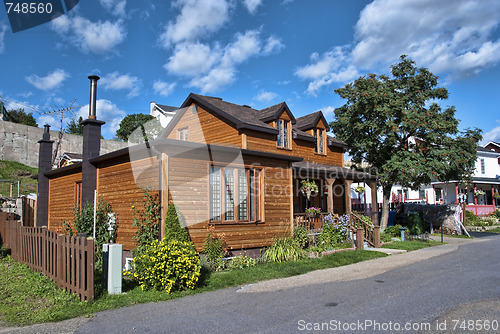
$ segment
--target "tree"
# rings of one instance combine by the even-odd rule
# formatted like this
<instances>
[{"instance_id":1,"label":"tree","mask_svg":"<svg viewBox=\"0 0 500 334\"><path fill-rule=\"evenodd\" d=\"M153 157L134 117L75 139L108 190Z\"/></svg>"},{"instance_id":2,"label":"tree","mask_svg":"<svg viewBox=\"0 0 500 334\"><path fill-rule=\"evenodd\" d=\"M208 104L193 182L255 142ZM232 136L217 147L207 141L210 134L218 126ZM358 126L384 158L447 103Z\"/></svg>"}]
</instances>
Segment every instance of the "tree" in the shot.
<instances>
[{"instance_id":1,"label":"tree","mask_svg":"<svg viewBox=\"0 0 500 334\"><path fill-rule=\"evenodd\" d=\"M16 110L12 110L8 111L8 121L9 121L30 126L38 127L38 125L32 113L26 113L23 108L20 108Z\"/></svg>"},{"instance_id":2,"label":"tree","mask_svg":"<svg viewBox=\"0 0 500 334\"><path fill-rule=\"evenodd\" d=\"M444 110L434 101L448 99L447 88L437 87L437 77L425 68L416 68L415 62L403 55L398 63L392 66L391 77L372 74L358 79L335 92L348 101L342 107L335 109L335 119L330 125L337 138L344 141L350 146L349 153L356 164L366 161L376 170L383 189L383 206L381 224L382 230L387 226L391 189L394 184L398 184L415 189L424 184L428 184L433 180L445 181L470 179L474 170L477 142L482 138L480 129L467 129L462 132L458 130L458 121L455 117L455 107L448 107Z\"/></svg>"},{"instance_id":3,"label":"tree","mask_svg":"<svg viewBox=\"0 0 500 334\"><path fill-rule=\"evenodd\" d=\"M65 133L71 134L82 135L83 135L83 128L82 121L83 123L83 118L80 116L77 121L74 117L70 122L69 122L66 129L65 128Z\"/></svg>"},{"instance_id":4,"label":"tree","mask_svg":"<svg viewBox=\"0 0 500 334\"><path fill-rule=\"evenodd\" d=\"M139 128L143 129L145 123L156 119L154 116L145 114L132 114L126 116L120 123L119 129L117 130L116 135L117 138L123 141L127 141L132 133Z\"/></svg>"}]
</instances>

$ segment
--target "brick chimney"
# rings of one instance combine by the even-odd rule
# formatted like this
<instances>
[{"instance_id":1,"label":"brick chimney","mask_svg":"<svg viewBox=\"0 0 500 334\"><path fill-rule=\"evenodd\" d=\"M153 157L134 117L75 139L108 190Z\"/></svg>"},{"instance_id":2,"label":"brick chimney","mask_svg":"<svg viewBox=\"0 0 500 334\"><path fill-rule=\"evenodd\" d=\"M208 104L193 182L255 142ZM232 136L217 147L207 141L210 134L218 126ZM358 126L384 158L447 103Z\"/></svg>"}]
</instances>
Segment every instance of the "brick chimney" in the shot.
<instances>
[{"instance_id":1,"label":"brick chimney","mask_svg":"<svg viewBox=\"0 0 500 334\"><path fill-rule=\"evenodd\" d=\"M36 226L48 226L49 187L49 179L43 174L52 169L52 149L54 141L50 139L50 125L44 125L44 130L42 138L38 143L40 144L39 149L38 175L37 190L37 213Z\"/></svg>"},{"instance_id":2,"label":"brick chimney","mask_svg":"<svg viewBox=\"0 0 500 334\"><path fill-rule=\"evenodd\" d=\"M97 86L97 82L100 78L94 75L88 77L90 80L90 93L89 114L88 118L82 122L83 126L83 143L82 166L82 207L87 202L93 203L94 197L94 190L96 189L97 173L96 167L89 162L89 159L100 156L100 149L101 127L105 122L96 119L96 106Z\"/></svg>"}]
</instances>

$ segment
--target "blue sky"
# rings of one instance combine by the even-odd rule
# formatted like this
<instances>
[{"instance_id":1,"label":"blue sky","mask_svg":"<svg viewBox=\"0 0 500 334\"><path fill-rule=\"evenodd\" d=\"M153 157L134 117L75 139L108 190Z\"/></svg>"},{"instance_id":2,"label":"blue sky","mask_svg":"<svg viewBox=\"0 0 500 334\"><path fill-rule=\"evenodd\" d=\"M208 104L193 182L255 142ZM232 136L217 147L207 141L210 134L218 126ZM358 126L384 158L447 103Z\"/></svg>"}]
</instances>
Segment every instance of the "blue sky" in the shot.
<instances>
[{"instance_id":1,"label":"blue sky","mask_svg":"<svg viewBox=\"0 0 500 334\"><path fill-rule=\"evenodd\" d=\"M180 0L172 1L82 0L69 14L37 27L12 34L4 7L0 5L0 97L9 109L23 107L34 114L40 126L47 122L58 130L58 115L42 115L44 111L68 107L76 98L76 115L87 115L89 96L89 74L98 74L101 78L98 84L98 118L107 122L103 129L104 138L112 139L121 119L128 114L149 112L149 101L178 107L191 92L220 97L233 103L244 104L261 109L285 100L296 117L322 109L329 121L333 119L333 109L344 103L333 90L367 73L387 73L402 53L408 54L420 66L427 67L440 77L440 83L448 88L451 97L440 104L456 106L461 129L477 127L484 131L485 140L500 141L500 115L496 98L500 89L500 2L496 0L469 1L429 0L386 0L364 1L304 0Z\"/></svg>"}]
</instances>

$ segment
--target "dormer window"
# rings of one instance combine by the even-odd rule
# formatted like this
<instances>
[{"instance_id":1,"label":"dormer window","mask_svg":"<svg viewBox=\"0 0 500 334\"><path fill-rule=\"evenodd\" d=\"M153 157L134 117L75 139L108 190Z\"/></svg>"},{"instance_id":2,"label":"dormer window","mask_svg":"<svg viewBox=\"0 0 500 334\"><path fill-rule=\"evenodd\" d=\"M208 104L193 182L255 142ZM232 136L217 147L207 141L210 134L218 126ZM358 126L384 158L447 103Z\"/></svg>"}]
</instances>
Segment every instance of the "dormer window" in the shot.
<instances>
[{"instance_id":1,"label":"dormer window","mask_svg":"<svg viewBox=\"0 0 500 334\"><path fill-rule=\"evenodd\" d=\"M277 146L280 148L287 148L287 149L291 148L290 142L291 132L290 120L279 119L277 122L278 135L277 138Z\"/></svg>"},{"instance_id":2,"label":"dormer window","mask_svg":"<svg viewBox=\"0 0 500 334\"><path fill-rule=\"evenodd\" d=\"M326 138L325 131L326 130L317 128L317 129L314 130L314 135L316 139L315 152L315 153L320 154L326 154L326 149L325 151L326 143Z\"/></svg>"},{"instance_id":3,"label":"dormer window","mask_svg":"<svg viewBox=\"0 0 500 334\"><path fill-rule=\"evenodd\" d=\"M182 141L188 141L188 127L181 129L178 130L178 139Z\"/></svg>"}]
</instances>

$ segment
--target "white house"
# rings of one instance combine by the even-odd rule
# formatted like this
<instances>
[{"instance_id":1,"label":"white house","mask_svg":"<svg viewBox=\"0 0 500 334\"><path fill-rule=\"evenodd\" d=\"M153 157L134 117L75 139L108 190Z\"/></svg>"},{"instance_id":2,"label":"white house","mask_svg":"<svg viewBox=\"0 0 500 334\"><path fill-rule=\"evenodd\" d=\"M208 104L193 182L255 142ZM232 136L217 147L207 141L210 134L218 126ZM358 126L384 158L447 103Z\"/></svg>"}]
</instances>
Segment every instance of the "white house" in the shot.
<instances>
[{"instance_id":1,"label":"white house","mask_svg":"<svg viewBox=\"0 0 500 334\"><path fill-rule=\"evenodd\" d=\"M150 115L151 115L157 118L160 122L162 127L165 128L175 115L179 107L175 107L158 104L156 102L152 101L150 103Z\"/></svg>"}]
</instances>

